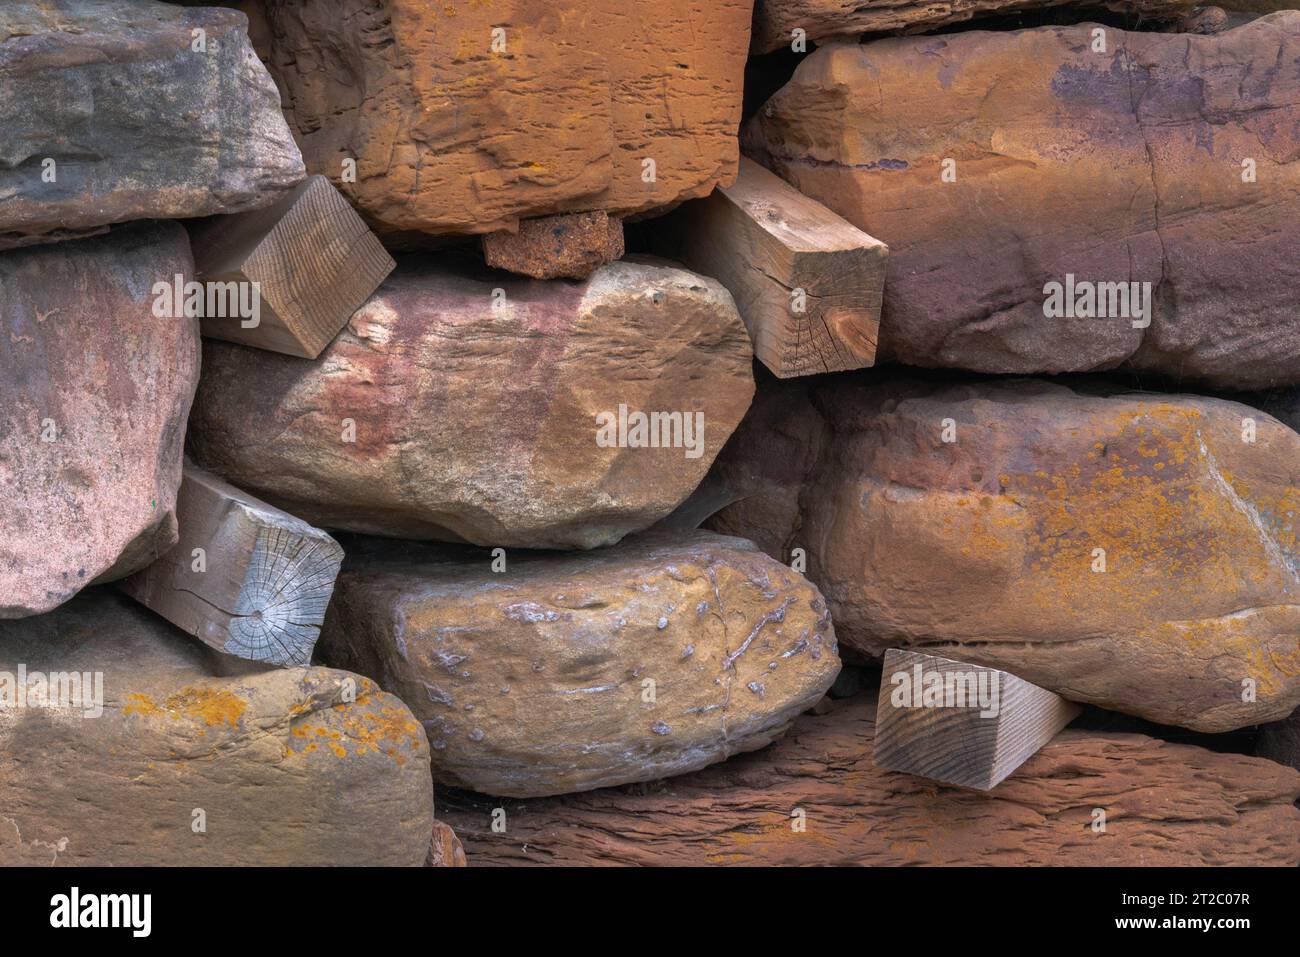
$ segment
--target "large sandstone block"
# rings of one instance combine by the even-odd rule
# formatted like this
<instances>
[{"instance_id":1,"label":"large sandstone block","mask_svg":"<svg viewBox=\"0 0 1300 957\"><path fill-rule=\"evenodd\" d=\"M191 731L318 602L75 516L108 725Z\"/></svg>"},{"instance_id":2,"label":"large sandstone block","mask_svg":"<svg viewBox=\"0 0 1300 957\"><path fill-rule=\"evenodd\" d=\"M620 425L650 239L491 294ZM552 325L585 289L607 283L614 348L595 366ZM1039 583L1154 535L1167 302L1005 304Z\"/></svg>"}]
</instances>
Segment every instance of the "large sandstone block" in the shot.
<instances>
[{"instance_id":1,"label":"large sandstone block","mask_svg":"<svg viewBox=\"0 0 1300 957\"><path fill-rule=\"evenodd\" d=\"M145 218L176 218L234 212L265 205L305 176L304 165L284 120L275 86L249 44L246 18L238 11L213 8L187 9L150 0L62 0L57 4L9 0L0 6L0 128L0 249L103 232L106 224Z\"/></svg>"},{"instance_id":2,"label":"large sandstone block","mask_svg":"<svg viewBox=\"0 0 1300 957\"><path fill-rule=\"evenodd\" d=\"M49 615L0 624L0 813L0 864L158 865L423 865L430 852L434 808L425 734L404 704L361 677L320 667L253 672L237 677L216 677L206 649L126 598L97 588ZM59 679L64 696L52 692L54 675L81 677L76 684ZM37 671L47 680L38 692Z\"/></svg>"},{"instance_id":3,"label":"large sandstone block","mask_svg":"<svg viewBox=\"0 0 1300 957\"><path fill-rule=\"evenodd\" d=\"M982 792L938 783L872 766L876 696L868 694L834 704L827 714L802 714L789 734L769 748L661 784L525 802L505 802L505 833L492 830L492 808L502 805L458 794L439 810L456 829L474 865L965 865L1120 866L1295 865L1300 862L1300 773L1266 760L1160 741L1143 735L1065 730L992 791ZM1105 812L1105 830L1095 829L1097 807Z\"/></svg>"},{"instance_id":4,"label":"large sandstone block","mask_svg":"<svg viewBox=\"0 0 1300 957\"><path fill-rule=\"evenodd\" d=\"M152 284L192 275L192 260L183 227L170 223L137 225L116 230L109 236L0 254L0 619L47 612L93 581L121 577L146 565L176 541L175 498L181 478L183 435L199 372L198 327L193 318L155 315Z\"/></svg>"},{"instance_id":5,"label":"large sandstone block","mask_svg":"<svg viewBox=\"0 0 1300 957\"><path fill-rule=\"evenodd\" d=\"M1295 303L1300 283L1300 76L1276 65L1300 59L1300 13L1288 10L1214 36L1102 30L1103 53L1092 24L1008 32L971 32L823 47L808 57L746 127L746 147L797 187L891 247L880 331L880 359L997 373L1086 371L1122 366L1239 389L1300 381L1300 337ZM1088 307L1086 287L1075 287L1072 310L1047 318L1050 284L1106 284L1103 307ZM1149 302L1149 311L1119 301L1120 285Z\"/></svg>"},{"instance_id":6,"label":"large sandstone block","mask_svg":"<svg viewBox=\"0 0 1300 957\"><path fill-rule=\"evenodd\" d=\"M494 570L488 559L452 561L385 551L353 562L340 578L319 645L322 661L363 672L411 704L431 738L434 780L486 793L519 797L557 794L681 774L766 745L786 730L794 717L821 698L840 671L834 632L821 595L805 579L742 540L694 531L680 538L648 537L582 555L510 555L503 570Z\"/></svg>"},{"instance_id":7,"label":"large sandstone block","mask_svg":"<svg viewBox=\"0 0 1300 957\"><path fill-rule=\"evenodd\" d=\"M950 386L887 379L874 384L835 383L793 401L791 388L771 395L793 418L815 406L823 421L804 427L819 452L802 478L763 459L771 457L762 435L741 430L719 464L720 477L742 498L710 522L720 532L765 538L759 545L780 554L796 547L807 550L808 576L827 596L841 644L876 657L889 647L904 647L1002 669L1071 699L1202 731L1222 731L1280 719L1300 704L1300 553L1294 517L1300 506L1300 437L1272 417L1235 402L1181 395L1130 393L1104 397L1032 380ZM772 499L795 496L798 511L774 506ZM764 420L782 419L779 409L769 409Z\"/></svg>"},{"instance_id":8,"label":"large sandstone block","mask_svg":"<svg viewBox=\"0 0 1300 957\"><path fill-rule=\"evenodd\" d=\"M191 446L203 465L314 525L396 536L535 548L585 548L609 544L667 514L693 490L748 406L753 391L750 342L728 293L718 283L675 267L621 262L604 266L582 284L470 277L408 261L381 286L315 363L216 342L207 343L204 374L190 425ZM660 428L637 430L638 416L656 414Z\"/></svg>"},{"instance_id":9,"label":"large sandstone block","mask_svg":"<svg viewBox=\"0 0 1300 957\"><path fill-rule=\"evenodd\" d=\"M948 0L939 4L927 0L767 0L756 0L751 48L755 54L791 47L795 30L802 30L805 39L819 42L838 37L855 37L868 33L894 31L917 32L964 22L976 17L1006 14L1063 5L1128 13L1151 19L1176 19L1195 5L1195 0Z\"/></svg>"},{"instance_id":10,"label":"large sandstone block","mask_svg":"<svg viewBox=\"0 0 1300 957\"><path fill-rule=\"evenodd\" d=\"M381 232L482 233L515 228L520 218L596 209L630 214L705 195L718 183L728 184L735 176L743 69L748 45L752 0L670 0L631 10L623 0L502 0L487 4L437 4L416 0L350 0L340 3L286 0L266 8L267 62L284 95L285 109L310 171L329 176ZM344 162L355 161L355 177L344 178Z\"/></svg>"}]
</instances>

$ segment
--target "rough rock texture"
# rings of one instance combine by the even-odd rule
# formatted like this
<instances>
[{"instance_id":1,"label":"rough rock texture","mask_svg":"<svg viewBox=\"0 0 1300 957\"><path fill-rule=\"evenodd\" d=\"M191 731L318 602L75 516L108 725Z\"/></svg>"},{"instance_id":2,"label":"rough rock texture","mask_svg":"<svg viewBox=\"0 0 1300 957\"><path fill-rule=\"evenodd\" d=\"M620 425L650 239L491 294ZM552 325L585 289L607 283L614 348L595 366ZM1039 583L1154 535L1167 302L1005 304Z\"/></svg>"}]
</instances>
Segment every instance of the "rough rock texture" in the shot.
<instances>
[{"instance_id":1,"label":"rough rock texture","mask_svg":"<svg viewBox=\"0 0 1300 957\"><path fill-rule=\"evenodd\" d=\"M820 593L801 576L761 553L749 541L696 531L681 537L648 537L576 556L510 556L504 571L494 573L488 560L453 562L381 552L344 569L318 647L319 660L366 674L412 705L431 739L434 780L486 793L522 797L558 794L681 774L765 745L787 729L792 718L822 697L840 671L834 632Z\"/></svg>"},{"instance_id":2,"label":"rough rock texture","mask_svg":"<svg viewBox=\"0 0 1300 957\"><path fill-rule=\"evenodd\" d=\"M514 228L520 218L594 209L635 213L704 194L735 177L743 68L748 44L752 0L667 0L633 13L623 0L496 0L492 3L430 3L425 0L346 0L342 4L289 0L267 7L268 64L284 95L286 111L310 170L329 176L381 232L484 233ZM356 159L356 182L342 181L343 161ZM654 159L653 179L642 164Z\"/></svg>"},{"instance_id":3,"label":"rough rock texture","mask_svg":"<svg viewBox=\"0 0 1300 957\"><path fill-rule=\"evenodd\" d=\"M440 802L440 812L457 830L472 864L801 865L1295 865L1300 862L1300 773L1260 759L1165 742L1141 735L1065 730L991 792L978 792L874 768L871 759L876 701L872 694L835 703L825 715L804 714L788 735L770 748L662 784L505 805L506 832L493 834L489 826L491 808L501 805L458 794ZM1105 811L1105 832L1093 830L1095 808ZM804 810L805 831L793 830L795 808Z\"/></svg>"},{"instance_id":4,"label":"rough rock texture","mask_svg":"<svg viewBox=\"0 0 1300 957\"><path fill-rule=\"evenodd\" d=\"M451 827L441 821L434 820L432 840L426 865L433 867L463 867L468 865L462 845Z\"/></svg>"},{"instance_id":5,"label":"rough rock texture","mask_svg":"<svg viewBox=\"0 0 1300 957\"><path fill-rule=\"evenodd\" d=\"M602 211L594 211L527 220L521 223L517 233L497 232L483 237L483 249L487 265L540 279L564 278L585 279L599 266L620 259L624 252L624 240L621 220Z\"/></svg>"},{"instance_id":6,"label":"rough rock texture","mask_svg":"<svg viewBox=\"0 0 1300 957\"><path fill-rule=\"evenodd\" d=\"M433 805L426 737L406 706L362 677L323 668L295 668L215 678L207 649L111 590L94 589L52 614L0 625L0 693L10 695L0 712L0 864L156 865L422 865L429 856ZM32 690L36 672L102 673L102 714L85 711L83 697L64 698L59 709L35 705L52 697ZM20 665L27 666L27 707L11 706Z\"/></svg>"},{"instance_id":7,"label":"rough rock texture","mask_svg":"<svg viewBox=\"0 0 1300 957\"><path fill-rule=\"evenodd\" d=\"M1129 366L1230 388L1257 388L1300 380L1300 338L1294 306L1300 284L1300 75L1284 66L1300 59L1300 12L1283 12L1213 36L1104 31L1107 53L1093 52L1093 24L996 33L976 31L825 47L810 55L746 128L746 146L780 175L891 247L878 358L925 366L952 366L988 372L1058 372ZM1092 283L1150 283L1152 314L1147 329L1108 302L1106 318L1045 317L1046 286L1070 276ZM1243 182L1243 160L1254 160L1254 182ZM944 181L944 160L954 160L955 182Z\"/></svg>"},{"instance_id":8,"label":"rough rock texture","mask_svg":"<svg viewBox=\"0 0 1300 957\"><path fill-rule=\"evenodd\" d=\"M8 0L0 6L0 193L0 249L102 232L105 225L134 219L187 217L240 211L269 203L305 176L303 162L282 115L276 87L249 45L246 18L237 11L212 8L186 9L150 0L61 0L56 4ZM207 51L194 51L195 29L204 31Z\"/></svg>"},{"instance_id":9,"label":"rough rock texture","mask_svg":"<svg viewBox=\"0 0 1300 957\"><path fill-rule=\"evenodd\" d=\"M807 40L820 43L830 38L853 37L868 33L891 31L916 32L967 21L975 17L1011 13L1062 5L1081 8L1104 9L1155 19L1162 18L1174 19L1194 6L1196 0L946 0L942 3L926 0L768 0L756 0L751 45L754 54L792 47L792 31L802 29Z\"/></svg>"},{"instance_id":10,"label":"rough rock texture","mask_svg":"<svg viewBox=\"0 0 1300 957\"><path fill-rule=\"evenodd\" d=\"M319 526L413 538L434 538L498 546L582 548L609 544L669 513L695 487L748 406L753 392L750 342L728 293L718 283L677 268L622 262L602 267L584 284L464 277L414 262L402 264L315 363L214 342L205 349L205 369L190 426L191 445L200 462L240 486ZM680 447L602 447L596 430L601 412L616 417L622 404L629 412L680 412ZM703 442L686 444L685 426L703 416ZM355 422L355 442L343 441L346 418Z\"/></svg>"},{"instance_id":11,"label":"rough rock texture","mask_svg":"<svg viewBox=\"0 0 1300 957\"><path fill-rule=\"evenodd\" d=\"M776 555L797 546L807 550L807 575L826 595L842 644L873 655L902 646L1003 669L1069 698L1200 731L1221 731L1281 719L1300 703L1300 553L1294 516L1300 508L1300 436L1269 416L1237 403L1189 396L1134 393L1100 397L1033 380L946 386L887 379L874 384L832 383L792 401L790 388L764 396L756 421L783 421L775 442L744 428L722 456L716 479L742 498L710 521L720 531L751 537ZM802 459L776 453L807 435ZM1257 700L1243 702L1244 680L1252 679ZM1245 419L1254 421L1255 442L1243 441ZM813 462L802 482L793 468ZM809 421L808 404L820 410L820 421ZM1099 548L1104 549L1105 571L1096 570ZM797 511L782 502L796 496Z\"/></svg>"},{"instance_id":12,"label":"rough rock texture","mask_svg":"<svg viewBox=\"0 0 1300 957\"><path fill-rule=\"evenodd\" d=\"M187 239L181 225L145 224L114 230L112 235L0 254L0 619L49 611L95 580L121 577L149 563L176 541L175 498L181 478L183 433L199 373L199 332L195 319L154 316L152 283L193 272Z\"/></svg>"}]
</instances>

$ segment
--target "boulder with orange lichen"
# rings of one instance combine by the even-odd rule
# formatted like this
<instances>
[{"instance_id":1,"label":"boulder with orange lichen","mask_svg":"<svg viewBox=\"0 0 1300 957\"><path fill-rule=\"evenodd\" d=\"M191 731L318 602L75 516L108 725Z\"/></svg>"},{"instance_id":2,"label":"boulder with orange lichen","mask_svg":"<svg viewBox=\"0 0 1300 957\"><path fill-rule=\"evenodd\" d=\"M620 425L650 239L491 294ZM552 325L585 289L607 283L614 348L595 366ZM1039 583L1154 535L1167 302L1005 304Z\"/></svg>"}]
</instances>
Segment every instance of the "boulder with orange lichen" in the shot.
<instances>
[{"instance_id":1,"label":"boulder with orange lichen","mask_svg":"<svg viewBox=\"0 0 1300 957\"><path fill-rule=\"evenodd\" d=\"M718 530L753 538L776 555L801 546L808 554L808 576L826 595L842 645L874 656L891 647L906 646L1006 670L1069 698L1196 730L1221 731L1282 719L1300 702L1300 545L1295 518L1300 509L1300 436L1271 416L1235 402L1190 396L1141 393L1087 394L1033 379L945 385L906 380L858 380L800 390L790 386L761 395L753 418L720 456L715 478L741 497L709 521ZM774 461L768 434L805 454Z\"/></svg>"},{"instance_id":2,"label":"boulder with orange lichen","mask_svg":"<svg viewBox=\"0 0 1300 957\"><path fill-rule=\"evenodd\" d=\"M431 851L433 805L427 739L404 704L360 676L315 666L217 676L234 665L218 665L213 652L111 590L91 589L50 614L0 624L0 864L161 865L423 865Z\"/></svg>"}]
</instances>

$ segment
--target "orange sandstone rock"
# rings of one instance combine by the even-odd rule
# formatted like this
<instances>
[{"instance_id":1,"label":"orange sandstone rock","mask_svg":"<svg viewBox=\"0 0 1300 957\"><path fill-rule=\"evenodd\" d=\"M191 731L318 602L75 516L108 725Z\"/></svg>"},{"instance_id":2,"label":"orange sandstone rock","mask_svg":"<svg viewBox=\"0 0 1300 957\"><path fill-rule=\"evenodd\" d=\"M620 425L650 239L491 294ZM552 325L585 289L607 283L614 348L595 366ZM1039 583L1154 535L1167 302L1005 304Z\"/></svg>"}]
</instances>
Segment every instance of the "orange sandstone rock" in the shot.
<instances>
[{"instance_id":1,"label":"orange sandstone rock","mask_svg":"<svg viewBox=\"0 0 1300 957\"><path fill-rule=\"evenodd\" d=\"M287 0L267 8L264 28L269 40L268 65L283 94L286 112L310 171L329 176L380 232L483 233L515 228L519 218L597 209L620 214L645 211L706 194L718 183L730 183L735 176L743 67L748 45L752 0L667 0L645 8L629 7L624 0L506 0L490 3L431 3L424 0L348 0L340 4ZM355 182L342 175L347 160L355 160Z\"/></svg>"},{"instance_id":2,"label":"orange sandstone rock","mask_svg":"<svg viewBox=\"0 0 1300 957\"><path fill-rule=\"evenodd\" d=\"M1122 31L1088 24L1010 32L967 32L823 47L807 57L745 129L746 148L800 189L890 246L879 342L880 360L1008 373L1087 371L1124 365L1230 388L1257 388L1300 381L1300 335L1294 306L1300 287L1300 75L1285 65L1300 59L1300 11L1283 11L1213 36ZM1095 317L1044 313L1049 286L1071 277L1090 283L1135 283L1150 299L1148 316L1111 298Z\"/></svg>"}]
</instances>

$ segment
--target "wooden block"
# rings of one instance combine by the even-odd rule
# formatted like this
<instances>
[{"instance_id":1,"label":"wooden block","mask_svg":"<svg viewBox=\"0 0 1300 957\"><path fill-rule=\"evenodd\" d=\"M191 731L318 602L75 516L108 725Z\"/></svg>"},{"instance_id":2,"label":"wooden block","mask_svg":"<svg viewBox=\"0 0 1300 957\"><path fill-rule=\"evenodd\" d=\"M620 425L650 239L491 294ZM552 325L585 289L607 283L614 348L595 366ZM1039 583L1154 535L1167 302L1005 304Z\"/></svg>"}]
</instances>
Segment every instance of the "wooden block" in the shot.
<instances>
[{"instance_id":1,"label":"wooden block","mask_svg":"<svg viewBox=\"0 0 1300 957\"><path fill-rule=\"evenodd\" d=\"M912 651L891 649L886 652L877 712L874 762L877 767L919 775L947 783L985 790L995 787L1080 713L1081 707L1055 694L1003 671Z\"/></svg>"},{"instance_id":2,"label":"wooden block","mask_svg":"<svg viewBox=\"0 0 1300 957\"><path fill-rule=\"evenodd\" d=\"M309 664L344 552L328 534L243 492L202 469L186 463L177 501L178 544L153 564L119 583L123 591L204 643L229 655L277 665Z\"/></svg>"},{"instance_id":3,"label":"wooden block","mask_svg":"<svg viewBox=\"0 0 1300 957\"><path fill-rule=\"evenodd\" d=\"M742 157L736 183L682 209L679 254L689 268L719 280L730 291L752 339L756 355L774 374L781 378L870 367L874 362L888 248L755 162ZM795 291L803 290L802 303Z\"/></svg>"},{"instance_id":4,"label":"wooden block","mask_svg":"<svg viewBox=\"0 0 1300 957\"><path fill-rule=\"evenodd\" d=\"M313 174L272 206L246 213L210 218L190 230L197 278L202 283L259 283L260 294L258 325L246 329L240 316L202 315L201 335L295 356L315 359L396 265L392 258L339 191L323 176Z\"/></svg>"}]
</instances>

